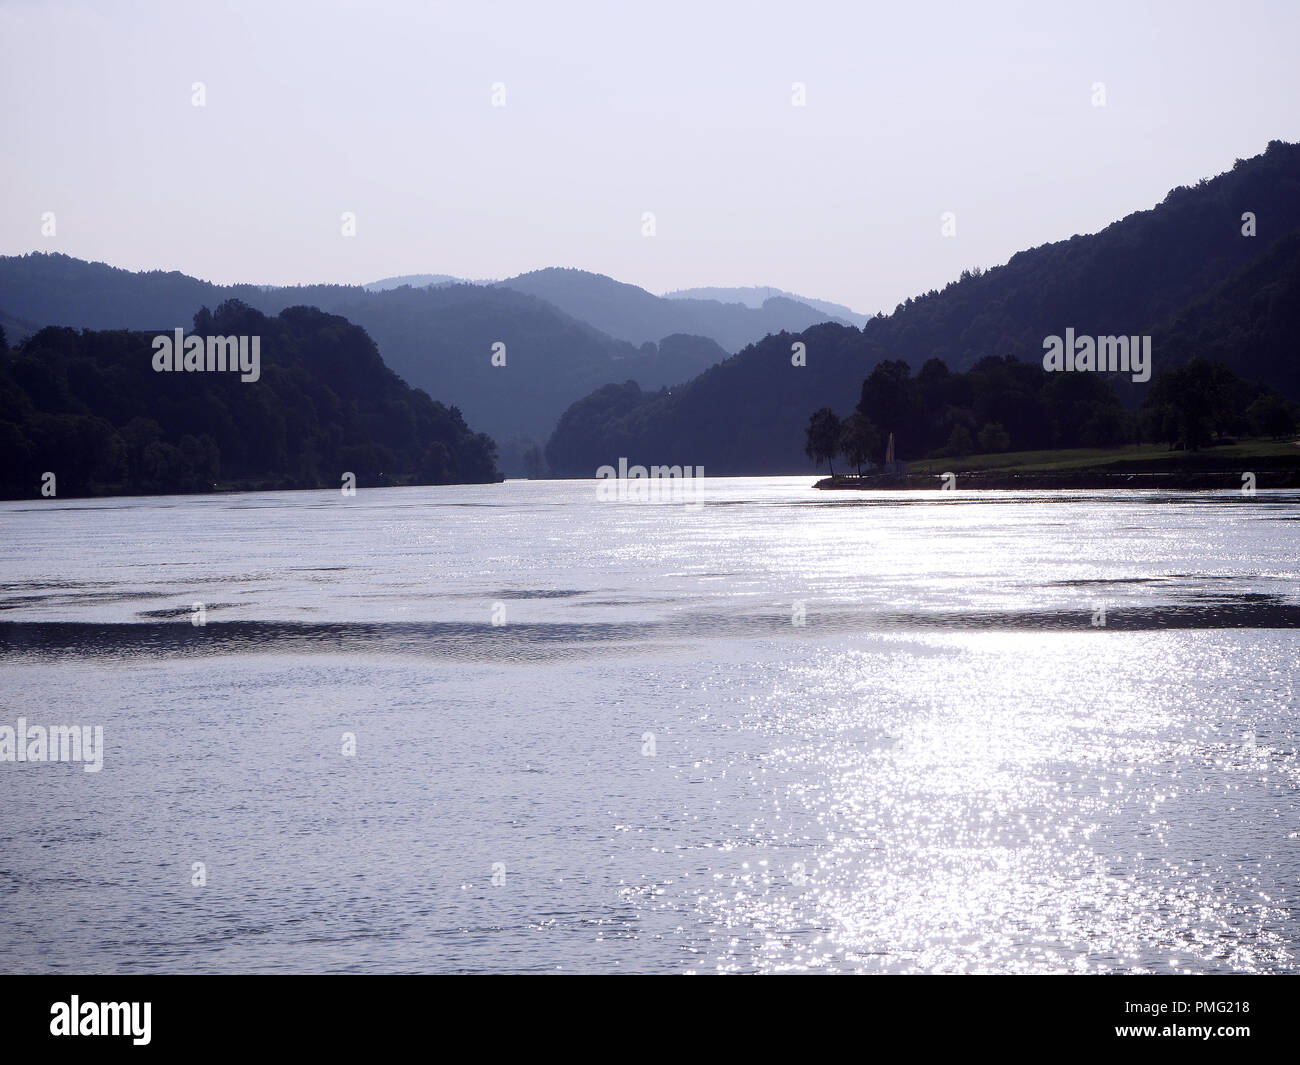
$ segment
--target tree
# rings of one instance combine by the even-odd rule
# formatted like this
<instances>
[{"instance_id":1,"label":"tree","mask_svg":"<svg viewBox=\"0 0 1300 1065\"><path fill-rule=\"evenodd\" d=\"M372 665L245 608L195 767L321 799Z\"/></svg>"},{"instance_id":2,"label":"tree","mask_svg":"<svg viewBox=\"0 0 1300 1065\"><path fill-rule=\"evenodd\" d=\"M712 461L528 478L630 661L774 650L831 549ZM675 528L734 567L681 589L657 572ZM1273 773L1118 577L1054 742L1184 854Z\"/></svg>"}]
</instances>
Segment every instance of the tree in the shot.
<instances>
[{"instance_id":1,"label":"tree","mask_svg":"<svg viewBox=\"0 0 1300 1065\"><path fill-rule=\"evenodd\" d=\"M974 449L974 444L970 433L966 426L960 423L955 425L951 433L945 450L950 457L961 457L971 454Z\"/></svg>"},{"instance_id":2,"label":"tree","mask_svg":"<svg viewBox=\"0 0 1300 1065\"><path fill-rule=\"evenodd\" d=\"M857 409L879 426L889 430L916 436L914 421L917 413L916 390L909 365L904 360L885 360L877 364L863 383Z\"/></svg>"},{"instance_id":3,"label":"tree","mask_svg":"<svg viewBox=\"0 0 1300 1065\"><path fill-rule=\"evenodd\" d=\"M1007 451L1010 447L1010 438L1000 422L990 422L985 424L979 433L978 439L981 450L986 453Z\"/></svg>"},{"instance_id":4,"label":"tree","mask_svg":"<svg viewBox=\"0 0 1300 1065\"><path fill-rule=\"evenodd\" d=\"M1130 442L1136 434L1136 419L1121 407L1117 405L1096 406L1090 417L1080 426L1077 437L1078 445L1086 447L1108 447Z\"/></svg>"},{"instance_id":5,"label":"tree","mask_svg":"<svg viewBox=\"0 0 1300 1065\"><path fill-rule=\"evenodd\" d=\"M1211 434L1218 436L1229 421L1231 400L1238 379L1226 366L1197 358L1183 366L1157 374L1147 395L1144 405L1152 427L1172 445L1182 443L1193 451L1210 442Z\"/></svg>"},{"instance_id":6,"label":"tree","mask_svg":"<svg viewBox=\"0 0 1300 1065\"><path fill-rule=\"evenodd\" d=\"M871 419L858 410L843 422L841 427L840 448L847 462L856 468L859 476L862 476L862 466L870 460L870 455L877 450L880 444L880 432Z\"/></svg>"},{"instance_id":7,"label":"tree","mask_svg":"<svg viewBox=\"0 0 1300 1065\"><path fill-rule=\"evenodd\" d=\"M1294 434L1297 424L1294 409L1280 396L1275 393L1267 393L1257 398L1246 411L1247 418L1256 433L1278 439Z\"/></svg>"},{"instance_id":8,"label":"tree","mask_svg":"<svg viewBox=\"0 0 1300 1065\"><path fill-rule=\"evenodd\" d=\"M841 448L842 422L830 407L823 407L814 413L806 430L806 441L805 454L819 466L824 459L828 461L831 476L834 477L833 460Z\"/></svg>"}]
</instances>

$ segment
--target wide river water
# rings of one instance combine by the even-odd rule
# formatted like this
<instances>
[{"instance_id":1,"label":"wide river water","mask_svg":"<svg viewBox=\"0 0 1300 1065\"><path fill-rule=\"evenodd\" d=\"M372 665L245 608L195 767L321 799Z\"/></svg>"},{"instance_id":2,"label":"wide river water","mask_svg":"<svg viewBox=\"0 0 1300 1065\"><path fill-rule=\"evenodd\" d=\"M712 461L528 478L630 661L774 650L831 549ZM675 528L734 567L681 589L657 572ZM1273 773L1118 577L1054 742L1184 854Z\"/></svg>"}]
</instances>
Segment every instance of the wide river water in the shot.
<instances>
[{"instance_id":1,"label":"wide river water","mask_svg":"<svg viewBox=\"0 0 1300 1065\"><path fill-rule=\"evenodd\" d=\"M0 503L0 724L103 726L102 771L62 761L0 761L0 972L477 971L1300 972L1300 776L1296 629L1300 626L1300 496L1296 493L822 493L806 478L708 479L688 501L598 501L595 482L514 482L489 486Z\"/></svg>"}]
</instances>

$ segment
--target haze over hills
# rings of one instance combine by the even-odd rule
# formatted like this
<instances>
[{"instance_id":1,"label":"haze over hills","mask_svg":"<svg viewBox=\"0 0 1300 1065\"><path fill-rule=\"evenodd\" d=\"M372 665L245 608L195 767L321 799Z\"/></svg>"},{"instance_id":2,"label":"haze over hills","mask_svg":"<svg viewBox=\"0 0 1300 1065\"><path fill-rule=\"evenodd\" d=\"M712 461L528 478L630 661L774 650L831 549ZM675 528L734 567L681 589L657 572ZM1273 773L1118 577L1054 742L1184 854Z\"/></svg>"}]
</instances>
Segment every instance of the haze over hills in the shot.
<instances>
[{"instance_id":1,"label":"haze over hills","mask_svg":"<svg viewBox=\"0 0 1300 1065\"><path fill-rule=\"evenodd\" d=\"M220 286L176 272L135 273L58 254L33 253L0 259L0 311L17 321L95 329L151 329L164 331L189 322L197 310L235 298L272 316L289 306L308 305L344 317L365 329L378 345L387 364L412 385L462 410L471 424L503 442L515 436L543 443L565 406L608 381L633 378L653 389L689 379L728 354L710 339L673 333L639 347L610 337L533 296L507 287L460 284L370 291L360 286L323 285L277 288L248 285ZM493 365L494 344L504 344L505 365Z\"/></svg>"},{"instance_id":2,"label":"haze over hills","mask_svg":"<svg viewBox=\"0 0 1300 1065\"><path fill-rule=\"evenodd\" d=\"M361 325L378 344L386 362L409 383L462 410L471 423L500 441L503 467L513 475L523 472L519 454L530 442L544 443L567 405L602 384L630 379L651 390L691 379L751 340L785 328L800 328L825 317L824 313L778 296L756 308L698 300L668 300L598 275L568 270L546 270L498 283L465 283L446 275L404 275L361 286L315 285L284 287L214 284L174 271L131 272L54 253L0 258L0 312L8 317L13 341L51 324L94 329L168 329L190 321L197 309L235 298L270 315L294 305L312 305ZM505 344L505 366L491 362L495 344Z\"/></svg>"},{"instance_id":3,"label":"haze over hills","mask_svg":"<svg viewBox=\"0 0 1300 1065\"><path fill-rule=\"evenodd\" d=\"M714 302L726 305L740 305L753 310L761 310L769 299L789 300L818 311L829 320L838 320L861 327L874 315L857 312L841 304L806 297L771 286L745 286L741 287L698 287L663 293L661 299ZM539 271L503 281L491 280L471 280L445 274L415 274L394 276L367 283L363 287L371 291L382 291L403 286L416 288L433 287L452 284L501 285L539 294L547 282L535 275L546 271ZM593 281L588 294L597 300L597 306L611 303L599 280L612 280L598 274L587 274ZM581 303L582 293L575 292L574 297L577 301L571 310L575 317L592 322L601 312ZM635 335L625 335L617 330L606 329L611 334L635 342ZM625 294L627 298L645 306L646 301L633 294Z\"/></svg>"},{"instance_id":4,"label":"haze over hills","mask_svg":"<svg viewBox=\"0 0 1300 1065\"><path fill-rule=\"evenodd\" d=\"M725 303L739 303L753 309L761 308L767 299L782 298L803 304L834 318L861 327L874 315L856 312L844 305L822 300L809 298L769 286L748 286L743 287L699 287L672 291L663 294L663 298L680 300L685 299L707 300Z\"/></svg>"},{"instance_id":5,"label":"haze over hills","mask_svg":"<svg viewBox=\"0 0 1300 1065\"><path fill-rule=\"evenodd\" d=\"M1298 392L1294 328L1298 261L1285 238L1300 226L1300 145L1272 141L1265 152L1216 177L1173 190L1153 209L1134 213L1096 233L1021 251L1000 267L963 273L959 281L901 304L890 317L873 320L862 331L831 324L767 338L680 387L656 394L625 386L611 387L569 409L547 447L555 471L580 477L624 455L631 463L701 465L716 474L802 472L813 468L804 454L804 431L811 413L824 406L846 415L858 401L863 379L882 360L902 360L915 371L932 358L963 372L991 355L1041 362L1044 338L1072 328L1080 335L1155 335L1155 371L1185 363L1201 352L1219 358L1243 376L1258 378L1296 399ZM791 365L794 342L806 344L806 366ZM1245 235L1247 212L1254 216L1255 236ZM1132 383L1120 386L1131 404L1135 399ZM899 440L901 458L909 458L908 440Z\"/></svg>"},{"instance_id":6,"label":"haze over hills","mask_svg":"<svg viewBox=\"0 0 1300 1065\"><path fill-rule=\"evenodd\" d=\"M758 304L659 296L584 270L546 269L493 284L450 283L444 275L406 275L397 287L216 285L175 272L136 273L44 253L0 258L0 319L15 330L12 341L42 325L167 330L233 297L269 315L302 304L345 317L370 333L388 365L411 384L452 406L502 445L509 473L519 473L518 453L551 434L557 471L584 476L614 456L652 463L703 465L716 473L806 471L802 434L810 412L826 405L844 413L856 402L862 381L879 361L901 360L916 370L931 358L964 372L991 355L1041 360L1043 337L1073 329L1080 334L1154 335L1157 370L1204 352L1293 396L1298 388L1293 352L1296 254L1283 238L1300 227L1300 146L1273 141L1264 153L1211 180L1172 190L1157 207L1134 213L1098 232L1021 251L1000 267L963 273L961 279L900 304L891 316L868 319L862 330L765 288L701 290ZM762 338L729 359L727 343L756 333ZM1139 399L1137 385L1113 382L1130 407ZM790 365L795 341L807 346L806 366ZM1255 236L1242 235L1247 211L1254 217ZM585 396L562 423L559 416ZM624 337L658 337L639 344Z\"/></svg>"},{"instance_id":7,"label":"haze over hills","mask_svg":"<svg viewBox=\"0 0 1300 1065\"><path fill-rule=\"evenodd\" d=\"M38 332L41 326L35 323L20 319L6 313L0 308L0 329L3 329L8 343L14 344Z\"/></svg>"},{"instance_id":8,"label":"haze over hills","mask_svg":"<svg viewBox=\"0 0 1300 1065\"><path fill-rule=\"evenodd\" d=\"M441 285L463 283L489 283L487 282L469 282L464 279L444 274L413 274L386 278L367 283L363 287L369 291L383 291L404 286L415 288L422 288Z\"/></svg>"},{"instance_id":9,"label":"haze over hills","mask_svg":"<svg viewBox=\"0 0 1300 1065\"><path fill-rule=\"evenodd\" d=\"M385 278L362 286L371 291L383 291L407 285L416 288L461 284L508 287L543 298L574 317L587 322L611 336L637 344L663 337L674 331L709 337L732 352L773 331L801 328L816 321L831 320L861 326L872 317L836 303L803 297L771 286L683 289L657 296L644 289L587 271L549 268L498 281L465 279L443 274L414 274ZM662 300L675 300L688 306L668 308L661 305ZM753 316L738 312L737 307L760 313ZM773 307L766 307L769 300L778 301Z\"/></svg>"},{"instance_id":10,"label":"haze over hills","mask_svg":"<svg viewBox=\"0 0 1300 1065\"><path fill-rule=\"evenodd\" d=\"M673 333L706 336L731 353L770 334L803 329L820 321L835 320L833 316L784 296L769 297L756 307L705 299L659 297L639 287L579 269L547 268L499 282L497 286L515 289L542 298L569 314L614 337L639 345Z\"/></svg>"}]
</instances>

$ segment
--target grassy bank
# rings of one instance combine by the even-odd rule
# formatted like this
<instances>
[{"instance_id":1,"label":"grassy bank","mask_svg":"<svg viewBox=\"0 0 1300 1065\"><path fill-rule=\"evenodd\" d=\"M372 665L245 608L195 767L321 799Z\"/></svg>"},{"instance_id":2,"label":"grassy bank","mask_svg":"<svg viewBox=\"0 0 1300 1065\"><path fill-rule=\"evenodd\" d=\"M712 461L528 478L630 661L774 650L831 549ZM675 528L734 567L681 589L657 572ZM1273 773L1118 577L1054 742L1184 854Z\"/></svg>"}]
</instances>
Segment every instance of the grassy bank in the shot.
<instances>
[{"instance_id":1,"label":"grassy bank","mask_svg":"<svg viewBox=\"0 0 1300 1065\"><path fill-rule=\"evenodd\" d=\"M1172 450L1162 445L1137 445L1106 449L1070 449L999 453L911 462L907 478L891 480L841 475L820 480L815 487L830 489L939 489L945 472L955 475L958 489L1071 489L1096 488L1241 489L1245 472L1253 473L1258 488L1300 488L1300 442L1252 439L1189 451Z\"/></svg>"}]
</instances>

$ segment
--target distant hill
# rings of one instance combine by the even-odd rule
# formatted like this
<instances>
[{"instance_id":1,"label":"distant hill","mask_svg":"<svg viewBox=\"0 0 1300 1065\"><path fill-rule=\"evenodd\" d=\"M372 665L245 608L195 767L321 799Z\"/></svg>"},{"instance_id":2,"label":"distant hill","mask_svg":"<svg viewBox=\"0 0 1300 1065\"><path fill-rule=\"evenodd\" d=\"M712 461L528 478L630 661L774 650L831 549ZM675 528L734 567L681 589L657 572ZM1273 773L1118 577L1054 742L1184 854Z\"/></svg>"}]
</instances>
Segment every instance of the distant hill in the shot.
<instances>
[{"instance_id":1,"label":"distant hill","mask_svg":"<svg viewBox=\"0 0 1300 1065\"><path fill-rule=\"evenodd\" d=\"M375 292L359 286L323 285L275 288L248 285L220 286L175 272L135 273L58 254L36 253L0 258L0 310L25 321L97 329L143 328L166 329L188 322L199 306L213 307L232 297L273 316L288 306L304 305L341 315L365 329L377 343L387 364L408 382L461 409L472 424L500 440L520 436L544 442L562 411L575 399L606 382L632 378L653 389L689 379L728 354L711 340L666 332L663 348L655 341L639 346L613 339L534 296L506 287L459 284L423 288L399 287ZM505 366L492 365L493 344L505 344Z\"/></svg>"},{"instance_id":2,"label":"distant hill","mask_svg":"<svg viewBox=\"0 0 1300 1065\"><path fill-rule=\"evenodd\" d=\"M560 414L574 398L610 380L631 377L654 389L686 379L726 357L726 352L705 338L672 338L663 351L653 342L640 348L613 339L532 296L506 288L454 285L422 289L400 288L378 293L338 286L312 286L274 292L259 298L269 310L288 300L327 309L363 326L374 338L389 365L408 382L459 406L470 421L499 439L518 434L544 443ZM492 364L495 344L504 344L504 367Z\"/></svg>"},{"instance_id":3,"label":"distant hill","mask_svg":"<svg viewBox=\"0 0 1300 1065\"><path fill-rule=\"evenodd\" d=\"M1294 335L1297 281L1290 237L1300 226L1300 145L1274 141L1261 156L1240 161L1227 173L1173 190L1157 207L1130 215L1094 235L1076 237L1017 253L1004 266L967 272L944 288L901 303L890 316L873 319L863 330L827 324L762 340L682 386L633 398L626 388L591 395L567 411L547 447L556 471L584 476L623 455L635 464L698 464L715 473L780 473L812 470L804 451L804 431L812 412L824 406L846 415L859 400L864 378L883 360L900 360L915 371L934 358L956 371L968 371L990 355L1041 362L1043 338L1073 327L1079 335L1152 335L1155 371L1184 364L1200 353L1217 358L1243 377L1260 380L1297 399ZM1130 408L1142 397L1140 387L1115 381ZM806 345L806 366L792 366L791 345L797 341ZM1244 236L1242 215L1255 215L1257 236ZM900 440L900 457L915 457L915 441Z\"/></svg>"},{"instance_id":4,"label":"distant hill","mask_svg":"<svg viewBox=\"0 0 1300 1065\"><path fill-rule=\"evenodd\" d=\"M0 330L3 330L7 342L12 345L39 331L40 326L34 323L19 319L7 314L0 310Z\"/></svg>"},{"instance_id":5,"label":"distant hill","mask_svg":"<svg viewBox=\"0 0 1300 1065\"><path fill-rule=\"evenodd\" d=\"M715 301L723 303L738 303L753 309L760 309L769 298L782 298L801 303L825 314L832 320L838 320L861 327L873 316L856 312L846 306L827 301L812 299L769 286L750 286L746 287L700 287L673 291L663 294L664 299L690 299Z\"/></svg>"},{"instance_id":6,"label":"distant hill","mask_svg":"<svg viewBox=\"0 0 1300 1065\"><path fill-rule=\"evenodd\" d=\"M492 439L469 428L460 414L403 383L385 364L365 331L342 318L307 307L292 307L271 318L235 300L196 316L190 335L259 337L257 372L248 381L232 371L160 372L153 367L155 331L96 331L47 326L16 347L0 351L0 493L11 498L39 497L44 473L53 472L58 495L210 491L213 487L288 488L343 488L343 474L354 473L356 486L499 481Z\"/></svg>"},{"instance_id":7,"label":"distant hill","mask_svg":"<svg viewBox=\"0 0 1300 1065\"><path fill-rule=\"evenodd\" d=\"M383 291L404 286L419 288L448 284L465 283L463 279L450 275L438 274L415 274L390 277L368 283L363 286L367 291Z\"/></svg>"},{"instance_id":8,"label":"distant hill","mask_svg":"<svg viewBox=\"0 0 1300 1065\"><path fill-rule=\"evenodd\" d=\"M832 319L830 315L782 295L769 298L756 308L713 300L660 297L634 285L622 283L606 276L575 269L548 268L499 282L497 287L510 288L543 299L570 315L611 336L635 344L657 340L672 333L708 337L729 352L735 352L769 334L797 330Z\"/></svg>"},{"instance_id":9,"label":"distant hill","mask_svg":"<svg viewBox=\"0 0 1300 1065\"><path fill-rule=\"evenodd\" d=\"M211 308L227 299L241 299L251 304L267 291L260 285L221 286L174 271L133 272L56 253L35 253L0 257L0 312L35 323L94 329L155 328L188 324L197 308L205 304Z\"/></svg>"}]
</instances>

